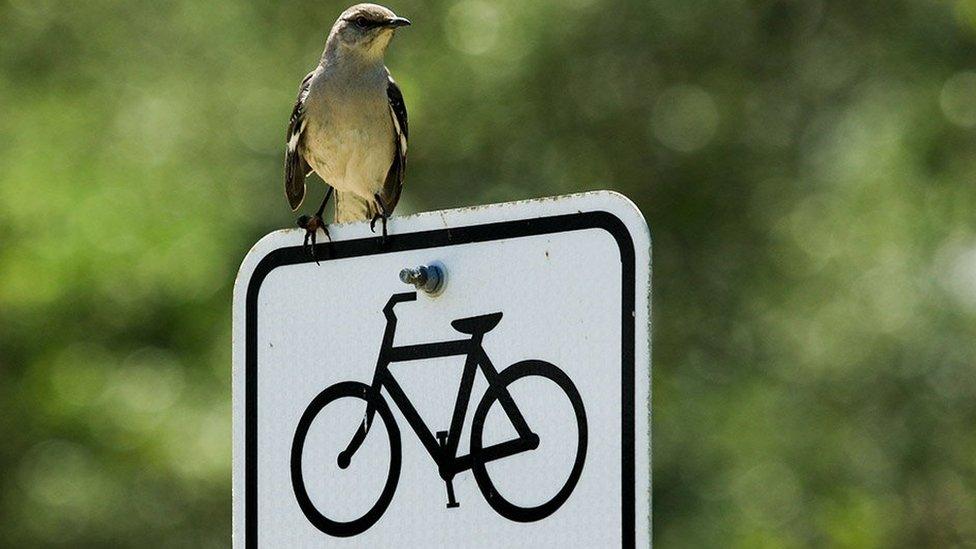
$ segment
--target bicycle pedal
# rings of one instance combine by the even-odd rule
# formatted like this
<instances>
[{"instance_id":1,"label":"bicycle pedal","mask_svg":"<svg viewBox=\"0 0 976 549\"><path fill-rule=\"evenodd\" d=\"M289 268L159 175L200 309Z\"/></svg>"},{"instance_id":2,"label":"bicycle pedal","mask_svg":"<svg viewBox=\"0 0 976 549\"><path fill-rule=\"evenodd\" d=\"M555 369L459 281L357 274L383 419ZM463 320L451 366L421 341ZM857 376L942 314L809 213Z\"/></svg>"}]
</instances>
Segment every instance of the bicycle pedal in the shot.
<instances>
[{"instance_id":1,"label":"bicycle pedal","mask_svg":"<svg viewBox=\"0 0 976 549\"><path fill-rule=\"evenodd\" d=\"M445 482L448 498L448 502L445 506L450 509L459 507L459 502L456 501L453 483L453 476L444 480ZM446 448L448 443L449 431L437 431L436 436L440 448Z\"/></svg>"},{"instance_id":2,"label":"bicycle pedal","mask_svg":"<svg viewBox=\"0 0 976 549\"><path fill-rule=\"evenodd\" d=\"M456 499L453 484L453 479L445 481L448 497L448 501L446 505L447 509L454 508L459 508L459 503Z\"/></svg>"}]
</instances>

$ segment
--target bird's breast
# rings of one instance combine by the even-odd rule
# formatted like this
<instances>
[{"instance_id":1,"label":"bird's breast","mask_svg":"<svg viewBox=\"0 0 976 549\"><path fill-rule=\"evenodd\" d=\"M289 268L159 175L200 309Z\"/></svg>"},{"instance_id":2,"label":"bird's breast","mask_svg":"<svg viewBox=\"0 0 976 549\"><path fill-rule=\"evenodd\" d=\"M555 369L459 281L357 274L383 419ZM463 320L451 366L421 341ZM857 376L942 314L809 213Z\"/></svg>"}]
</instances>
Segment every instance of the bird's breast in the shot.
<instances>
[{"instance_id":1,"label":"bird's breast","mask_svg":"<svg viewBox=\"0 0 976 549\"><path fill-rule=\"evenodd\" d=\"M340 191L351 191L370 197L381 189L395 152L392 122L387 101L371 101L360 96L346 101L334 100L308 112L308 123L304 140L304 156L311 166L325 181Z\"/></svg>"}]
</instances>

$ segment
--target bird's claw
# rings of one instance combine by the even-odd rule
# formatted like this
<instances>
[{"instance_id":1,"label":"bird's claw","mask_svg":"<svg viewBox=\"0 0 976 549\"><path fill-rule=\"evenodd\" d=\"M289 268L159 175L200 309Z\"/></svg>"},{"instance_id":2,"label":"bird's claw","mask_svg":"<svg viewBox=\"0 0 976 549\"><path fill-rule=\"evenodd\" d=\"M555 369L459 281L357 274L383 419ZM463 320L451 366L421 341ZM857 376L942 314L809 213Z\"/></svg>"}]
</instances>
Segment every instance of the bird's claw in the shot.
<instances>
[{"instance_id":1,"label":"bird's claw","mask_svg":"<svg viewBox=\"0 0 976 549\"><path fill-rule=\"evenodd\" d=\"M381 243L384 244L386 243L387 235L387 217L379 213L374 215L370 222L370 226L371 232L375 233L375 226L377 221L381 221L382 230L381 237Z\"/></svg>"},{"instance_id":2,"label":"bird's claw","mask_svg":"<svg viewBox=\"0 0 976 549\"><path fill-rule=\"evenodd\" d=\"M323 219L318 215L311 216L303 215L297 219L298 226L306 231L303 242L303 248L308 256L315 260L317 265L319 263L316 254L317 232L320 228L324 232L327 238L331 241L331 237Z\"/></svg>"}]
</instances>

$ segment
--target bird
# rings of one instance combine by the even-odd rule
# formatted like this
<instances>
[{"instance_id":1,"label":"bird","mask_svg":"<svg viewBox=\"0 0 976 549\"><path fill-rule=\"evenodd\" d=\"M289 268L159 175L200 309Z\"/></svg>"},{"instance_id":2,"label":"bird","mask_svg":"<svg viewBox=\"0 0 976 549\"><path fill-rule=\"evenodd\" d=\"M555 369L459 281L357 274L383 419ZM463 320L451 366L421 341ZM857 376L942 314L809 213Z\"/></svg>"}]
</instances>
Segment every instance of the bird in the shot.
<instances>
[{"instance_id":1,"label":"bird","mask_svg":"<svg viewBox=\"0 0 976 549\"><path fill-rule=\"evenodd\" d=\"M322 214L331 195L335 192L335 222L343 222L368 219L373 232L378 219L382 221L382 243L387 239L386 222L398 203L403 186L407 159L408 119L402 92L385 65L385 53L397 30L412 23L388 8L375 4L363 3L349 7L338 17L330 31L319 63L301 82L287 129L284 173L285 193L292 211L299 210L306 194L306 178L314 171L328 186L325 197L316 213L298 218L298 225L306 230L304 248L314 256L317 230L321 229L329 236Z\"/></svg>"}]
</instances>

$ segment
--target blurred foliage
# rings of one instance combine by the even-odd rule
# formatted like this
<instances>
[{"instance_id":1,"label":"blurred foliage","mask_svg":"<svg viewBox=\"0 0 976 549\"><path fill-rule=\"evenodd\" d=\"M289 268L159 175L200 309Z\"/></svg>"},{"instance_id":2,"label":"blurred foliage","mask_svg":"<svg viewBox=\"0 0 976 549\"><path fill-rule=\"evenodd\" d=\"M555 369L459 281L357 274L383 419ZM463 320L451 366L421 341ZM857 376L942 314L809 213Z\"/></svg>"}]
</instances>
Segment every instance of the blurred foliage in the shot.
<instances>
[{"instance_id":1,"label":"blurred foliage","mask_svg":"<svg viewBox=\"0 0 976 549\"><path fill-rule=\"evenodd\" d=\"M400 0L390 6L415 22L394 41L387 62L403 88L412 120L407 192L398 213L610 188L626 193L642 207L654 231L654 533L661 547L741 546L936 547L976 543L976 10L976 0L841 0L443 1ZM0 497L0 544L11 547L74 546L226 547L230 536L230 296L236 268L252 242L272 229L294 223L283 196L281 171L284 130L298 83L318 59L328 28L345 5L330 1L171 0L167 2L0 0Z\"/></svg>"}]
</instances>

